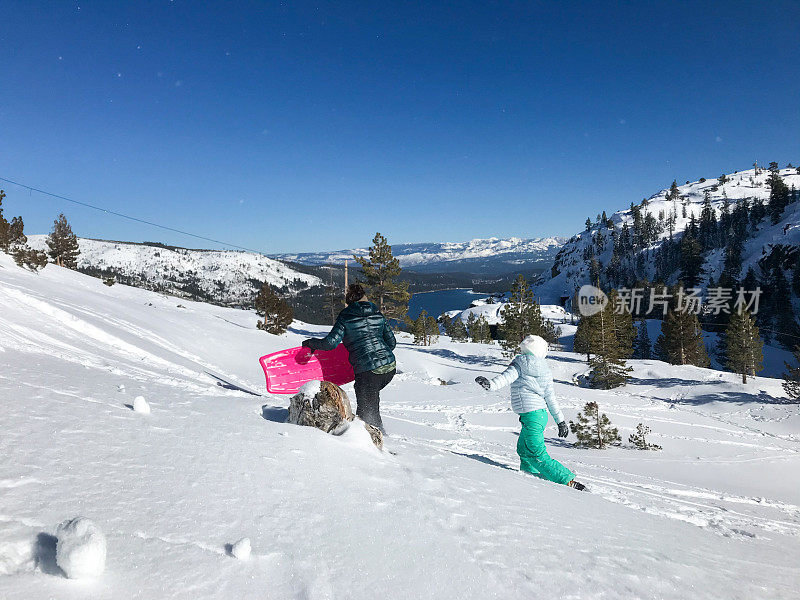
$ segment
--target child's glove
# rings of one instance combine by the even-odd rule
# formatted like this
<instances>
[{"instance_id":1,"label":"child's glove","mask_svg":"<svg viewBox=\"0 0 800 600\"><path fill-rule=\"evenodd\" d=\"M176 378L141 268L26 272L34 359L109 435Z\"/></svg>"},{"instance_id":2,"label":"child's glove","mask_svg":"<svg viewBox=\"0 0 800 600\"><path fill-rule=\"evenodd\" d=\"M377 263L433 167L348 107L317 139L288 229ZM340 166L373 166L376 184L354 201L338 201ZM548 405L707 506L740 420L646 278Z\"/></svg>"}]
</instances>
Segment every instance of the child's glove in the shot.
<instances>
[{"instance_id":1,"label":"child's glove","mask_svg":"<svg viewBox=\"0 0 800 600\"><path fill-rule=\"evenodd\" d=\"M558 423L558 436L564 438L568 436L569 431L566 421L561 421L563 422Z\"/></svg>"},{"instance_id":2,"label":"child's glove","mask_svg":"<svg viewBox=\"0 0 800 600\"><path fill-rule=\"evenodd\" d=\"M477 383L486 390L490 390L490 383L488 379L482 376L479 376L475 378L475 382Z\"/></svg>"},{"instance_id":3,"label":"child's glove","mask_svg":"<svg viewBox=\"0 0 800 600\"><path fill-rule=\"evenodd\" d=\"M313 343L313 338L311 338L303 341L301 345L305 348L310 349L312 355L315 351L315 350L312 345Z\"/></svg>"}]
</instances>

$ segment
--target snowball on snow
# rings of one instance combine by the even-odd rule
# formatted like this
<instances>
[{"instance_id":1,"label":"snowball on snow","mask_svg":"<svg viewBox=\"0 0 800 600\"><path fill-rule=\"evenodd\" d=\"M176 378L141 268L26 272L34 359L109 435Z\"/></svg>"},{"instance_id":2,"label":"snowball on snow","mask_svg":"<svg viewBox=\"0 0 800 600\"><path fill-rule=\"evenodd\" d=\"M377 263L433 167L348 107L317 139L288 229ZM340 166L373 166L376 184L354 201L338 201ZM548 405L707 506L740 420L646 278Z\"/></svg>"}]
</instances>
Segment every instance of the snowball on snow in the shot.
<instances>
[{"instance_id":1,"label":"snowball on snow","mask_svg":"<svg viewBox=\"0 0 800 600\"><path fill-rule=\"evenodd\" d=\"M93 578L102 574L105 567L107 545L105 536L96 524L86 517L77 517L63 522L58 527L56 533L57 540L56 555L56 562L69 579Z\"/></svg>"},{"instance_id":2,"label":"snowball on snow","mask_svg":"<svg viewBox=\"0 0 800 600\"><path fill-rule=\"evenodd\" d=\"M133 406L133 410L138 413L146 414L150 414L150 407L149 405L143 396L138 396L134 399Z\"/></svg>"},{"instance_id":3,"label":"snowball on snow","mask_svg":"<svg viewBox=\"0 0 800 600\"><path fill-rule=\"evenodd\" d=\"M299 390L304 396L309 397L313 397L321 391L321 381L316 380L314 381L310 381L304 384Z\"/></svg>"},{"instance_id":4,"label":"snowball on snow","mask_svg":"<svg viewBox=\"0 0 800 600\"><path fill-rule=\"evenodd\" d=\"M249 538L245 537L234 543L231 547L231 555L236 558L240 560L249 560L251 553L251 542Z\"/></svg>"}]
</instances>

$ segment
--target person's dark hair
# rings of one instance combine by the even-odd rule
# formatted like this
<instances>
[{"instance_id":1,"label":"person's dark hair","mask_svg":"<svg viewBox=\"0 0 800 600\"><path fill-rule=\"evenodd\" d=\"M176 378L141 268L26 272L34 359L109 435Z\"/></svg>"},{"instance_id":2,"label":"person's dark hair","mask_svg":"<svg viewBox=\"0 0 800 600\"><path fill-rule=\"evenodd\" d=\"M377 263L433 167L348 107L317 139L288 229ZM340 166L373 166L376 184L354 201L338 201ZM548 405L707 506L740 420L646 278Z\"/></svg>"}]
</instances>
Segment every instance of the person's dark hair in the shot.
<instances>
[{"instance_id":1,"label":"person's dark hair","mask_svg":"<svg viewBox=\"0 0 800 600\"><path fill-rule=\"evenodd\" d=\"M358 283L349 284L346 294L345 300L348 305L354 302L361 300L365 295L365 291L362 285Z\"/></svg>"}]
</instances>

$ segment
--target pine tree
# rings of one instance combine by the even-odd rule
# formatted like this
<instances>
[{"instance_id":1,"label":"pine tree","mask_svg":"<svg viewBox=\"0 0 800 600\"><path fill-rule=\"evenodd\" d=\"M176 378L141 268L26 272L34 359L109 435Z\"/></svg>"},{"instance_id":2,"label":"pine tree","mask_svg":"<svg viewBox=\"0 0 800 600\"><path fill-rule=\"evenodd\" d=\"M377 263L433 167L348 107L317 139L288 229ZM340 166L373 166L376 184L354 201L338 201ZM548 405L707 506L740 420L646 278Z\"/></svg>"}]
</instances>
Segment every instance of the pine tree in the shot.
<instances>
[{"instance_id":1,"label":"pine tree","mask_svg":"<svg viewBox=\"0 0 800 600\"><path fill-rule=\"evenodd\" d=\"M24 225L21 216L14 217L11 222L7 221L3 215L2 202L6 195L4 191L0 189L0 250L7 252L12 251L15 246L19 245L23 245L27 243L27 238L24 234Z\"/></svg>"},{"instance_id":2,"label":"pine tree","mask_svg":"<svg viewBox=\"0 0 800 600\"><path fill-rule=\"evenodd\" d=\"M706 251L717 247L717 233L718 227L717 222L716 213L711 204L709 193L706 190L700 216L700 221L698 229L698 239L703 251Z\"/></svg>"},{"instance_id":3,"label":"pine tree","mask_svg":"<svg viewBox=\"0 0 800 600\"><path fill-rule=\"evenodd\" d=\"M676 311L670 308L661 326L661 333L656 343L656 354L660 359L675 365L693 365L706 367L710 365L705 346L701 328L696 315L687 311Z\"/></svg>"},{"instance_id":4,"label":"pine tree","mask_svg":"<svg viewBox=\"0 0 800 600\"><path fill-rule=\"evenodd\" d=\"M3 210L2 203L6 196L4 190L0 189L0 250L7 251L9 246L8 239L8 232L10 224L3 215Z\"/></svg>"},{"instance_id":5,"label":"pine tree","mask_svg":"<svg viewBox=\"0 0 800 600\"><path fill-rule=\"evenodd\" d=\"M783 377L783 387L786 393L791 399L796 400L800 399L800 346L796 346L793 352L794 357L798 365L793 367L786 361L785 364L787 371Z\"/></svg>"},{"instance_id":6,"label":"pine tree","mask_svg":"<svg viewBox=\"0 0 800 600\"><path fill-rule=\"evenodd\" d=\"M468 329L471 341L475 343L492 343L491 331L490 327L484 315L482 314L476 318L474 313L470 313L467 322L467 329Z\"/></svg>"},{"instance_id":7,"label":"pine tree","mask_svg":"<svg viewBox=\"0 0 800 600\"><path fill-rule=\"evenodd\" d=\"M631 358L634 352L634 344L637 332L633 322L633 317L631 313L625 310L618 314L613 309L618 303L618 294L616 290L611 290L608 296L608 304L612 309L608 313L611 320L614 333L619 349L619 357L624 359Z\"/></svg>"},{"instance_id":8,"label":"pine tree","mask_svg":"<svg viewBox=\"0 0 800 600\"><path fill-rule=\"evenodd\" d=\"M406 316L411 295L408 291L408 282L399 279L402 270L397 258L393 257L392 250L386 239L379 233L372 240L373 244L369 249L369 258L359 257L354 257L356 261L362 268L368 295L377 305L379 309L387 318L402 322Z\"/></svg>"},{"instance_id":9,"label":"pine tree","mask_svg":"<svg viewBox=\"0 0 800 600\"><path fill-rule=\"evenodd\" d=\"M11 248L11 253L17 265L22 267L26 267L35 272L47 266L47 256L43 251L35 250L26 245L21 245L17 244Z\"/></svg>"},{"instance_id":10,"label":"pine tree","mask_svg":"<svg viewBox=\"0 0 800 600\"><path fill-rule=\"evenodd\" d=\"M590 342L590 347L594 355L589 361L591 369L589 376L593 388L610 389L625 384L629 378L628 373L633 369L625 365L624 356L630 353L630 346L623 346L617 338L614 329L614 318L610 302L599 312L595 316L593 336Z\"/></svg>"},{"instance_id":11,"label":"pine tree","mask_svg":"<svg viewBox=\"0 0 800 600\"><path fill-rule=\"evenodd\" d=\"M694 236L690 234L688 228L680 240L680 255L679 264L680 272L679 279L689 288L693 288L699 286L704 272L703 266L704 262L703 249L701 245Z\"/></svg>"},{"instance_id":12,"label":"pine tree","mask_svg":"<svg viewBox=\"0 0 800 600\"><path fill-rule=\"evenodd\" d=\"M677 184L674 179L667 195L668 200L676 201L679 197L679 192Z\"/></svg>"},{"instance_id":13,"label":"pine tree","mask_svg":"<svg viewBox=\"0 0 800 600\"><path fill-rule=\"evenodd\" d=\"M650 359L652 356L652 352L651 343L647 326L646 320L642 319L641 318L637 331L634 353L634 357L640 359Z\"/></svg>"},{"instance_id":14,"label":"pine tree","mask_svg":"<svg viewBox=\"0 0 800 600\"><path fill-rule=\"evenodd\" d=\"M642 422L637 425L636 433L629 435L628 442L640 450L660 450L663 448L659 445L647 442L646 435L649 435L651 431L649 427L645 426Z\"/></svg>"},{"instance_id":15,"label":"pine tree","mask_svg":"<svg viewBox=\"0 0 800 600\"><path fill-rule=\"evenodd\" d=\"M424 309L417 318L411 322L411 332L414 336L414 343L418 345L429 346L438 341L439 331L439 326L435 317L430 316Z\"/></svg>"},{"instance_id":16,"label":"pine tree","mask_svg":"<svg viewBox=\"0 0 800 600\"><path fill-rule=\"evenodd\" d=\"M48 254L53 261L60 266L72 269L77 269L77 258L80 253L77 238L73 232L63 212L54 222L51 232L47 238L47 244L49 249Z\"/></svg>"},{"instance_id":17,"label":"pine tree","mask_svg":"<svg viewBox=\"0 0 800 600\"><path fill-rule=\"evenodd\" d=\"M447 314L442 317L445 330L445 334L449 336L453 341L460 342L464 342L468 340L469 336L467 329L462 320L458 316L455 318L450 318Z\"/></svg>"},{"instance_id":18,"label":"pine tree","mask_svg":"<svg viewBox=\"0 0 800 600\"><path fill-rule=\"evenodd\" d=\"M594 338L594 329L596 325L596 319L597 315L584 316L579 319L576 331L573 340L573 352L586 355L587 364L591 359L592 349L592 341Z\"/></svg>"},{"instance_id":19,"label":"pine tree","mask_svg":"<svg viewBox=\"0 0 800 600\"><path fill-rule=\"evenodd\" d=\"M610 421L605 413L601 414L597 403L589 402L584 406L583 413L579 412L577 416L577 422L570 421L570 429L577 439L574 446L603 449L608 445L621 445L621 440L617 428L611 426Z\"/></svg>"},{"instance_id":20,"label":"pine tree","mask_svg":"<svg viewBox=\"0 0 800 600\"><path fill-rule=\"evenodd\" d=\"M736 312L731 315L729 324L725 332L725 350L727 357L727 367L732 371L742 375L742 384L747 383L747 375L755 376L757 372L763 369L763 342L759 336L759 332L749 312L744 311L740 314Z\"/></svg>"},{"instance_id":21,"label":"pine tree","mask_svg":"<svg viewBox=\"0 0 800 600\"><path fill-rule=\"evenodd\" d=\"M773 225L779 223L783 214L784 210L791 200L790 190L780 175L777 169L770 169L771 173L768 179L768 183L770 187L770 195L767 210Z\"/></svg>"},{"instance_id":22,"label":"pine tree","mask_svg":"<svg viewBox=\"0 0 800 600\"><path fill-rule=\"evenodd\" d=\"M537 335L552 343L557 340L557 333L553 324L543 318L540 305L534 298L530 287L523 275L519 275L512 285L510 300L501 310L503 320L501 326L503 334L501 344L507 356L514 356L522 340L529 335Z\"/></svg>"},{"instance_id":23,"label":"pine tree","mask_svg":"<svg viewBox=\"0 0 800 600\"><path fill-rule=\"evenodd\" d=\"M257 315L263 319L257 322L257 328L272 334L278 335L283 334L291 324L293 319L293 311L290 305L278 296L267 283L263 283L259 292L255 300L255 310Z\"/></svg>"}]
</instances>

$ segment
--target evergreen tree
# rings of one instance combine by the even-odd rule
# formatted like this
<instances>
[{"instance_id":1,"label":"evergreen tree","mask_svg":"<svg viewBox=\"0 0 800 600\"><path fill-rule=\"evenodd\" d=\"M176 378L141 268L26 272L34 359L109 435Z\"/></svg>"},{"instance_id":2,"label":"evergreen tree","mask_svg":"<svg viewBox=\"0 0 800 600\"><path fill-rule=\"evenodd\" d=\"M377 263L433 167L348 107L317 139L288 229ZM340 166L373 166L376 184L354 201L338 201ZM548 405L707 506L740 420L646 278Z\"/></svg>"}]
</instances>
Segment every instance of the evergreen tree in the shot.
<instances>
[{"instance_id":1,"label":"evergreen tree","mask_svg":"<svg viewBox=\"0 0 800 600\"><path fill-rule=\"evenodd\" d=\"M27 238L24 234L24 226L21 216L14 217L11 222L7 221L3 215L2 201L6 196L4 191L0 189L0 250L7 252L11 251L16 245L23 245L27 243Z\"/></svg>"},{"instance_id":2,"label":"evergreen tree","mask_svg":"<svg viewBox=\"0 0 800 600\"><path fill-rule=\"evenodd\" d=\"M492 343L491 331L490 327L484 315L482 314L476 318L474 313L470 313L467 322L467 326L471 341L475 343Z\"/></svg>"},{"instance_id":3,"label":"evergreen tree","mask_svg":"<svg viewBox=\"0 0 800 600\"><path fill-rule=\"evenodd\" d=\"M703 254L701 245L687 230L682 237L680 243L680 254L679 263L680 273L679 277L688 288L698 287L705 272L703 266L705 260Z\"/></svg>"},{"instance_id":4,"label":"evergreen tree","mask_svg":"<svg viewBox=\"0 0 800 600\"><path fill-rule=\"evenodd\" d=\"M784 374L783 387L786 393L792 400L796 400L800 399L800 346L796 346L793 352L795 360L798 364L797 366L793 367L788 363L784 362L788 372Z\"/></svg>"},{"instance_id":5,"label":"evergreen tree","mask_svg":"<svg viewBox=\"0 0 800 600\"><path fill-rule=\"evenodd\" d=\"M418 345L429 346L433 344L437 341L440 332L438 323L435 317L430 316L424 309L417 318L411 322L411 332L414 336L414 343Z\"/></svg>"},{"instance_id":6,"label":"evergreen tree","mask_svg":"<svg viewBox=\"0 0 800 600\"><path fill-rule=\"evenodd\" d=\"M3 243L5 251L8 251L18 245L25 245L27 242L27 238L24 232L24 224L21 216L17 216L12 219L7 230L6 237Z\"/></svg>"},{"instance_id":7,"label":"evergreen tree","mask_svg":"<svg viewBox=\"0 0 800 600\"><path fill-rule=\"evenodd\" d=\"M780 222L784 210L791 200L790 191L780 175L777 169L770 169L771 173L768 179L768 183L770 187L770 195L767 210L773 225Z\"/></svg>"},{"instance_id":8,"label":"evergreen tree","mask_svg":"<svg viewBox=\"0 0 800 600\"><path fill-rule=\"evenodd\" d=\"M587 363L590 361L592 352L592 340L594 337L593 329L595 325L595 314L590 316L584 316L579 319L577 328L573 340L573 352L587 355Z\"/></svg>"},{"instance_id":9,"label":"evergreen tree","mask_svg":"<svg viewBox=\"0 0 800 600\"><path fill-rule=\"evenodd\" d=\"M608 304L610 308L609 313L612 324L613 330L619 350L619 357L625 359L632 358L634 351L634 343L636 339L637 332L633 322L633 317L631 313L624 309L619 315L612 308L618 305L618 294L616 290L612 290L609 294Z\"/></svg>"},{"instance_id":10,"label":"evergreen tree","mask_svg":"<svg viewBox=\"0 0 800 600\"><path fill-rule=\"evenodd\" d=\"M462 320L457 315L454 319L444 313L441 318L445 334L450 337L453 341L460 342L464 342L468 340L469 336L467 329Z\"/></svg>"},{"instance_id":11,"label":"evergreen tree","mask_svg":"<svg viewBox=\"0 0 800 600\"><path fill-rule=\"evenodd\" d=\"M574 446L602 449L609 445L621 445L621 440L617 428L611 426L610 421L605 413L601 414L597 403L589 402L584 406L583 413L579 412L577 416L577 422L570 421L570 429L577 439Z\"/></svg>"},{"instance_id":12,"label":"evergreen tree","mask_svg":"<svg viewBox=\"0 0 800 600\"><path fill-rule=\"evenodd\" d=\"M80 253L77 238L73 232L63 212L54 222L51 232L47 238L47 244L49 249L48 254L53 261L60 266L72 269L77 269L77 258Z\"/></svg>"},{"instance_id":13,"label":"evergreen tree","mask_svg":"<svg viewBox=\"0 0 800 600\"><path fill-rule=\"evenodd\" d=\"M747 375L755 376L757 372L763 369L763 356L762 352L763 344L754 321L746 310L740 314L736 312L731 315L729 324L725 333L725 344L727 359L727 366L731 371L741 374L743 384L747 382Z\"/></svg>"},{"instance_id":14,"label":"evergreen tree","mask_svg":"<svg viewBox=\"0 0 800 600\"><path fill-rule=\"evenodd\" d=\"M750 224L752 230L756 230L759 225L766 215L767 214L767 210L761 198L759 197L754 199L750 212Z\"/></svg>"},{"instance_id":15,"label":"evergreen tree","mask_svg":"<svg viewBox=\"0 0 800 600\"><path fill-rule=\"evenodd\" d=\"M10 225L3 215L3 210L2 203L6 196L4 190L0 189L0 250L7 251L9 246L8 239L8 232Z\"/></svg>"},{"instance_id":16,"label":"evergreen tree","mask_svg":"<svg viewBox=\"0 0 800 600\"><path fill-rule=\"evenodd\" d=\"M405 319L408 309L408 304L411 296L408 291L408 282L399 279L402 270L397 259L393 257L392 250L386 239L380 233L376 233L367 258L359 257L354 257L356 261L362 268L368 295L372 301L376 303L380 311L389 319L400 321Z\"/></svg>"},{"instance_id":17,"label":"evergreen tree","mask_svg":"<svg viewBox=\"0 0 800 600\"><path fill-rule=\"evenodd\" d=\"M590 218L587 217L585 224L586 231L588 232L590 231L592 226L592 222Z\"/></svg>"},{"instance_id":18,"label":"evergreen tree","mask_svg":"<svg viewBox=\"0 0 800 600\"><path fill-rule=\"evenodd\" d=\"M554 325L543 318L540 305L534 298L530 287L523 275L519 275L512 285L510 301L501 309L502 321L501 327L503 334L501 344L506 355L511 356L515 355L522 340L529 335L537 335L551 343L557 341L557 335Z\"/></svg>"},{"instance_id":19,"label":"evergreen tree","mask_svg":"<svg viewBox=\"0 0 800 600\"><path fill-rule=\"evenodd\" d=\"M698 240L703 250L706 251L717 247L717 220L715 211L711 205L710 196L706 190L700 216L700 222L698 228Z\"/></svg>"},{"instance_id":20,"label":"evergreen tree","mask_svg":"<svg viewBox=\"0 0 800 600\"><path fill-rule=\"evenodd\" d=\"M272 334L279 335L284 333L291 324L293 319L293 311L290 305L277 295L265 281L256 297L254 302L256 314L263 319L257 321L257 328Z\"/></svg>"},{"instance_id":21,"label":"evergreen tree","mask_svg":"<svg viewBox=\"0 0 800 600\"><path fill-rule=\"evenodd\" d=\"M630 444L641 450L662 450L661 446L647 442L646 435L649 435L651 431L649 427L645 426L642 422L637 425L636 433L629 436L628 440Z\"/></svg>"},{"instance_id":22,"label":"evergreen tree","mask_svg":"<svg viewBox=\"0 0 800 600\"><path fill-rule=\"evenodd\" d=\"M640 359L650 359L652 356L651 340L650 339L646 321L645 319L641 319L637 331L634 353L634 357Z\"/></svg>"},{"instance_id":23,"label":"evergreen tree","mask_svg":"<svg viewBox=\"0 0 800 600\"><path fill-rule=\"evenodd\" d=\"M710 365L705 346L701 328L696 315L690 312L670 309L661 324L661 333L656 343L656 353L660 359L675 365L684 365L689 364L697 366L706 367Z\"/></svg>"},{"instance_id":24,"label":"evergreen tree","mask_svg":"<svg viewBox=\"0 0 800 600\"><path fill-rule=\"evenodd\" d=\"M673 201L677 201L679 197L679 192L677 184L674 179L667 195L667 199Z\"/></svg>"},{"instance_id":25,"label":"evergreen tree","mask_svg":"<svg viewBox=\"0 0 800 600\"><path fill-rule=\"evenodd\" d=\"M47 257L45 253L41 251L33 249L26 245L20 245L18 244L12 247L11 253L17 265L22 267L26 267L35 272L47 266Z\"/></svg>"},{"instance_id":26,"label":"evergreen tree","mask_svg":"<svg viewBox=\"0 0 800 600\"><path fill-rule=\"evenodd\" d=\"M603 389L610 389L625 384L629 378L628 373L633 370L625 364L624 357L631 354L631 346L623 346L615 332L615 320L611 306L609 302L604 308L596 314L590 344L590 348L594 355L589 361L591 369L589 378L593 387Z\"/></svg>"}]
</instances>

